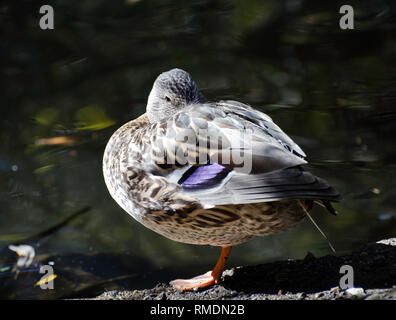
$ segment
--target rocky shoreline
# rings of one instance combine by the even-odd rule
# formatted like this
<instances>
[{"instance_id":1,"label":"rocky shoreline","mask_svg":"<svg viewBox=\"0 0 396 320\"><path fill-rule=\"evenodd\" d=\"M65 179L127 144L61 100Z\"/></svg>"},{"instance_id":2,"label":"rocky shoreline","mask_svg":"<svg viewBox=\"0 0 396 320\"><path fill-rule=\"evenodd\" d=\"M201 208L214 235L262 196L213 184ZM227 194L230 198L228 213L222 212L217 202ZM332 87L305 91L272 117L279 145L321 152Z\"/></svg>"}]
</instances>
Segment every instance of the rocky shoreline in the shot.
<instances>
[{"instance_id":1,"label":"rocky shoreline","mask_svg":"<svg viewBox=\"0 0 396 320\"><path fill-rule=\"evenodd\" d=\"M339 299L396 300L396 238L391 238L366 245L360 249L344 256L337 256L329 255L317 258L309 253L303 260L289 260L263 264L255 266L237 267L225 271L221 283L208 289L190 292L179 292L169 285L161 283L151 289L124 291L109 291L97 296L94 300L334 300ZM352 266L353 272L353 288L340 289L340 279L347 273L340 273L340 268L344 265Z\"/></svg>"}]
</instances>

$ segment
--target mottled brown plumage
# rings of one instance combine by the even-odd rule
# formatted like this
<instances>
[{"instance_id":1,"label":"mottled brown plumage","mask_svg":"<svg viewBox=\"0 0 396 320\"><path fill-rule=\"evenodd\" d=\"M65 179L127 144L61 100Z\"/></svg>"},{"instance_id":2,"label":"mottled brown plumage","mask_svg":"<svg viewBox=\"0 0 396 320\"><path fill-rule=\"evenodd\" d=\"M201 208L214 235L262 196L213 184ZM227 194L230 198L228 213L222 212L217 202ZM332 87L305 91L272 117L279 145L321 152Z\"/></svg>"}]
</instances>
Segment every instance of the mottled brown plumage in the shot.
<instances>
[{"instance_id":1,"label":"mottled brown plumage","mask_svg":"<svg viewBox=\"0 0 396 320\"><path fill-rule=\"evenodd\" d=\"M107 144L103 161L103 170L105 181L110 193L120 206L138 221L150 229L170 239L185 243L219 246L226 248L245 242L255 236L261 236L286 231L296 226L306 215L316 201L331 209L330 201L339 201L340 197L337 191L320 178L316 177L301 167L306 161L304 152L266 115L237 101L206 102L189 75L180 69L174 69L159 76L150 94L146 114L125 124L115 132ZM227 249L212 274L187 284L183 281L174 283L177 288L185 289L212 284L220 275L230 249ZM236 161L241 153L244 161L242 165Z\"/></svg>"}]
</instances>

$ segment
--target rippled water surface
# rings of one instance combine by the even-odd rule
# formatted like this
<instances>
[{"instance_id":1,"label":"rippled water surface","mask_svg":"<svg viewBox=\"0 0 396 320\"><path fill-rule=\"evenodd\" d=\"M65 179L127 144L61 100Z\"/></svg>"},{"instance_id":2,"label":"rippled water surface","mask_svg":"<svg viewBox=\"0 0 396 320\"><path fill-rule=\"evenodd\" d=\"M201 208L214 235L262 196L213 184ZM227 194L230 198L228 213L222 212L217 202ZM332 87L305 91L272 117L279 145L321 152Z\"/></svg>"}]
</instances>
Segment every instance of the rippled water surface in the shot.
<instances>
[{"instance_id":1,"label":"rippled water surface","mask_svg":"<svg viewBox=\"0 0 396 320\"><path fill-rule=\"evenodd\" d=\"M38 26L40 1L12 1L0 7L1 42L0 47L1 114L0 127L0 296L6 298L50 298L90 296L116 288L143 288L184 276L191 276L209 270L216 261L220 248L175 243L156 234L134 221L111 198L104 184L101 168L104 148L110 136L119 126L143 113L152 84L159 73L177 67L188 70L208 100L233 99L249 104L269 114L307 153L311 170L328 181L342 193L344 200L335 206L340 214L335 218L319 207L313 211L314 218L328 236L340 255L368 242L396 236L396 147L396 79L395 4L391 1L349 1L355 9L355 30L342 30L338 27L342 2L332 1L327 4L301 0L277 1L94 1L45 1L55 9L55 30L43 31ZM318 256L331 253L326 241L308 220L290 232L256 239L234 248L227 266L258 264L278 259L303 258L309 251ZM11 244L25 243L33 246L37 255L31 267L16 276L10 271L18 256L7 247ZM58 278L54 280L54 290L41 290L35 283L42 277L37 268L50 261Z\"/></svg>"}]
</instances>

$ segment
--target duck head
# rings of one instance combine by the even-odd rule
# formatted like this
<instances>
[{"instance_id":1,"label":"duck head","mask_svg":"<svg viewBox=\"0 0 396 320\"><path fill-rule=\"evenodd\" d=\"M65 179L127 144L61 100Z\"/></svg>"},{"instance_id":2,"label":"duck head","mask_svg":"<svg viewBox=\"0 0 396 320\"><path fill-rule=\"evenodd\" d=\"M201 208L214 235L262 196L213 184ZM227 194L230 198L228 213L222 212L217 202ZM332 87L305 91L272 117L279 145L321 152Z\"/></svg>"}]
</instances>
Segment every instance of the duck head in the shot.
<instances>
[{"instance_id":1,"label":"duck head","mask_svg":"<svg viewBox=\"0 0 396 320\"><path fill-rule=\"evenodd\" d=\"M166 119L190 104L206 102L203 96L199 91L196 84L189 74L185 71L180 69L174 69L160 74L155 81L152 89L148 98L147 109L147 113L150 123L155 123Z\"/></svg>"}]
</instances>

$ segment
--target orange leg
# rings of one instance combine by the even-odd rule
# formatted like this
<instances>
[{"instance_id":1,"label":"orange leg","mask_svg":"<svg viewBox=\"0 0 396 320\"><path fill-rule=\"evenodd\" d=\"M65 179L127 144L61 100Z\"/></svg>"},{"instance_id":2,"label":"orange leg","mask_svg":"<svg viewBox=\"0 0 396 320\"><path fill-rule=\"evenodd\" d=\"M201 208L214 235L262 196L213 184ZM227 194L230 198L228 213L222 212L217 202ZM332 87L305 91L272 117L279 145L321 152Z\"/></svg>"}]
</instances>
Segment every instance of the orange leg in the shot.
<instances>
[{"instance_id":1,"label":"orange leg","mask_svg":"<svg viewBox=\"0 0 396 320\"><path fill-rule=\"evenodd\" d=\"M177 279L169 283L176 289L184 291L188 290L192 290L196 288L204 288L215 284L219 282L221 278L224 268L227 259L231 250L231 246L226 246L228 247L223 247L219 258L217 262L212 271L208 271L208 272L202 275L195 277L191 279Z\"/></svg>"}]
</instances>

